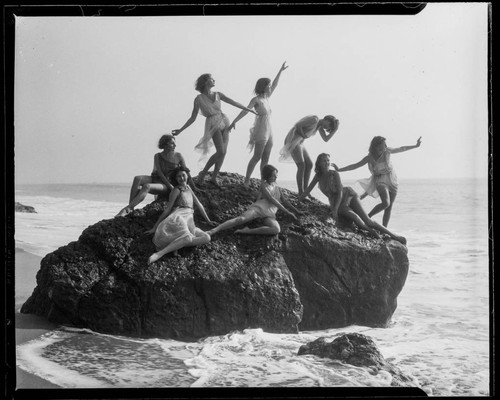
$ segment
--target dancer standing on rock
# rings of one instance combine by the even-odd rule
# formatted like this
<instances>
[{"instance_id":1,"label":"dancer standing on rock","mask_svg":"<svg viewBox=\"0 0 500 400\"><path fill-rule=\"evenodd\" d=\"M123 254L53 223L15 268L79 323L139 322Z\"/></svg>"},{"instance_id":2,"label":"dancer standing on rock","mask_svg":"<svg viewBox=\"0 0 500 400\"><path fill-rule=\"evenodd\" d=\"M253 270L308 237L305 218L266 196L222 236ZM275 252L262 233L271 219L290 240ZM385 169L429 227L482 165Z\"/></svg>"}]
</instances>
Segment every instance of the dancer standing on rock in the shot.
<instances>
[{"instance_id":1,"label":"dancer standing on rock","mask_svg":"<svg viewBox=\"0 0 500 400\"><path fill-rule=\"evenodd\" d=\"M248 164L244 184L245 187L249 187L250 179L256 165L260 160L260 168L268 164L269 159L273 143L273 134L271 124L271 109L269 103L269 98L274 92L278 84L281 74L288 67L284 61L273 82L268 78L261 78L257 80L254 91L256 95L247 106L250 109L254 108L257 113L253 126L250 130L250 138L248 148L254 153ZM249 111L243 110L233 121L229 127L229 131L235 127L236 123L246 115Z\"/></svg>"},{"instance_id":2,"label":"dancer standing on rock","mask_svg":"<svg viewBox=\"0 0 500 400\"><path fill-rule=\"evenodd\" d=\"M258 200L249 206L249 208L240 216L227 221L207 232L211 236L220 231L232 228L249 222L257 218L264 218L264 226L253 228L246 227L235 231L235 233L245 234L266 235L278 234L281 231L280 226L276 219L276 213L278 209L295 219L302 213L290 204L287 199L282 196L280 188L276 183L278 170L271 165L265 165L262 169L262 181L261 189ZM284 205L292 210L290 212Z\"/></svg>"},{"instance_id":3,"label":"dancer standing on rock","mask_svg":"<svg viewBox=\"0 0 500 400\"><path fill-rule=\"evenodd\" d=\"M406 244L406 239L402 236L396 235L383 226L370 219L364 210L362 206L357 193L350 187L342 185L339 173L330 169L330 156L325 153L321 153L317 158L315 165L315 175L311 183L304 193L299 198L300 202L311 192L315 185L319 183L319 187L322 193L328 198L330 206L332 218L337 221L339 215L344 217L352 221L360 228L367 231L376 237L379 237L377 231L388 235L403 244Z\"/></svg>"},{"instance_id":4,"label":"dancer standing on rock","mask_svg":"<svg viewBox=\"0 0 500 400\"><path fill-rule=\"evenodd\" d=\"M307 116L298 121L286 136L284 146L280 151L280 162L290 162L293 160L297 166L296 182L297 181L299 196L308 187L313 164L309 155L303 144L304 140L313 136L318 130L323 140L327 142L331 139L336 132L339 126L339 122L333 115L328 115L321 119L314 115Z\"/></svg>"},{"instance_id":5,"label":"dancer standing on rock","mask_svg":"<svg viewBox=\"0 0 500 400\"><path fill-rule=\"evenodd\" d=\"M171 173L171 181L177 184L170 194L169 201L166 208L160 216L152 229L148 230L146 234L154 234L153 241L158 251L149 257L148 265L156 261L166 254L188 246L197 246L210 242L210 236L195 226L193 215L194 213L193 204L197 206L202 215L208 223L213 224L201 203L188 185L188 172L185 168L179 167Z\"/></svg>"},{"instance_id":6,"label":"dancer standing on rock","mask_svg":"<svg viewBox=\"0 0 500 400\"><path fill-rule=\"evenodd\" d=\"M174 136L178 135L195 121L200 111L206 118L204 135L194 149L202 153L202 160L207 156L212 146L215 145L216 151L208 160L205 166L198 176L198 183L202 184L206 175L211 167L215 165L213 173L210 181L216 185L218 184L216 179L224 160L227 150L229 138L229 121L226 115L221 111L221 100L243 110L256 114L253 110L247 108L226 96L222 92L211 91L215 85L215 81L211 74L203 74L196 81L195 89L201 93L195 99L191 116L181 128L172 131Z\"/></svg>"},{"instance_id":7,"label":"dancer standing on rock","mask_svg":"<svg viewBox=\"0 0 500 400\"><path fill-rule=\"evenodd\" d=\"M420 147L421 141L421 137L418 138L416 145L410 146L404 146L396 148L391 148L387 147L385 138L380 136L375 136L372 140L370 144L368 155L358 162L336 170L340 172L353 170L367 164L372 175L370 178L360 180L356 181L362 186L365 191L361 198L363 198L368 194L374 197L380 196L381 202L374 207L367 215L371 217L383 210L384 211L383 220L383 225L387 227L390 219L393 205L397 195L398 187L397 177L390 158L391 154L399 153Z\"/></svg>"},{"instance_id":8,"label":"dancer standing on rock","mask_svg":"<svg viewBox=\"0 0 500 400\"><path fill-rule=\"evenodd\" d=\"M154 166L151 175L141 175L135 176L130 191L129 204L121 210L116 216L125 216L134 210L134 208L144 200L148 193L155 195L161 195L167 197L174 186L169 181L168 177L171 171L180 166L189 171L186 167L185 161L181 153L175 151L176 146L175 137L170 134L165 134L160 138L158 146L163 152L156 153L154 157ZM190 178L189 182L193 189L197 190Z\"/></svg>"}]
</instances>

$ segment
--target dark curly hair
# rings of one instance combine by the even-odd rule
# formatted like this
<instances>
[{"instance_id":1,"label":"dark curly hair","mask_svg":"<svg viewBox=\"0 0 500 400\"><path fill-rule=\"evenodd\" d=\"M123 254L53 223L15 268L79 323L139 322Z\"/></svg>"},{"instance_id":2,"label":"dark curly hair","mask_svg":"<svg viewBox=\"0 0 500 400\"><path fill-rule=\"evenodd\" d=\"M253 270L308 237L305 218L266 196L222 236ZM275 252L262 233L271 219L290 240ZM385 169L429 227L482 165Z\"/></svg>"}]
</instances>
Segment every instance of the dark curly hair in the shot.
<instances>
[{"instance_id":1,"label":"dark curly hair","mask_svg":"<svg viewBox=\"0 0 500 400\"><path fill-rule=\"evenodd\" d=\"M262 180L268 181L268 180L271 176L272 172L276 171L277 173L278 171L278 169L273 166L269 164L268 164L264 166L263 167L261 171L261 176Z\"/></svg>"},{"instance_id":2,"label":"dark curly hair","mask_svg":"<svg viewBox=\"0 0 500 400\"><path fill-rule=\"evenodd\" d=\"M174 187L178 186L177 177L177 175L181 172L186 172L188 176L189 179L190 177L190 171L188 168L182 167L180 164L179 166L170 172L168 176L168 179L170 182Z\"/></svg>"},{"instance_id":3,"label":"dark curly hair","mask_svg":"<svg viewBox=\"0 0 500 400\"><path fill-rule=\"evenodd\" d=\"M175 137L171 134L163 134L159 140L158 144L158 148L163 149L165 148L167 144L171 141L174 141L175 143Z\"/></svg>"},{"instance_id":4,"label":"dark curly hair","mask_svg":"<svg viewBox=\"0 0 500 400\"><path fill-rule=\"evenodd\" d=\"M195 84L195 90L199 91L200 93L203 91L206 84L211 75L210 73L205 73L198 77Z\"/></svg>"}]
</instances>

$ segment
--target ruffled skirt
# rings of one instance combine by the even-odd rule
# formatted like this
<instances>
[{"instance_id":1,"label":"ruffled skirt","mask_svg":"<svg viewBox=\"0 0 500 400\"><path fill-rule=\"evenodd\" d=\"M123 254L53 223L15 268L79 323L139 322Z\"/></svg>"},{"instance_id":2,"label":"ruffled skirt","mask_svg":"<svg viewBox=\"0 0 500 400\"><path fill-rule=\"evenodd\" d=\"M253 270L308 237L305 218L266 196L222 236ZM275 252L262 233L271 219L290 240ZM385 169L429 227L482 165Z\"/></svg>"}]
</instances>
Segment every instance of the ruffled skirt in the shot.
<instances>
[{"instance_id":1,"label":"ruffled skirt","mask_svg":"<svg viewBox=\"0 0 500 400\"><path fill-rule=\"evenodd\" d=\"M199 143L195 146L195 150L201 153L200 161L206 159L211 149L214 145L212 138L216 131L223 131L229 127L230 123L228 118L225 114L221 113L210 116L206 118L204 136L200 139Z\"/></svg>"},{"instance_id":2,"label":"ruffled skirt","mask_svg":"<svg viewBox=\"0 0 500 400\"><path fill-rule=\"evenodd\" d=\"M158 225L153 238L153 242L158 250L164 249L167 246L174 241L182 238L195 237L201 235L199 234L204 232L195 226L193 215L195 211L191 208L177 208L166 218Z\"/></svg>"},{"instance_id":3,"label":"ruffled skirt","mask_svg":"<svg viewBox=\"0 0 500 400\"><path fill-rule=\"evenodd\" d=\"M265 143L272 138L272 130L270 120L270 115L259 115L255 117L254 126L250 130L250 137L249 142L247 147L251 153L252 152L256 143Z\"/></svg>"},{"instance_id":4,"label":"ruffled skirt","mask_svg":"<svg viewBox=\"0 0 500 400\"><path fill-rule=\"evenodd\" d=\"M292 157L292 153L296 147L302 145L305 139L296 133L296 129L297 128L293 127L286 136L284 145L279 154L280 154L279 161L282 162L294 162Z\"/></svg>"},{"instance_id":5,"label":"ruffled skirt","mask_svg":"<svg viewBox=\"0 0 500 400\"><path fill-rule=\"evenodd\" d=\"M397 177L394 171L390 171L390 172L378 175L373 175L369 178L367 178L356 181L364 190L366 193L375 198L380 197L376 186L383 185L387 186L389 192L397 193L398 188L398 184Z\"/></svg>"}]
</instances>

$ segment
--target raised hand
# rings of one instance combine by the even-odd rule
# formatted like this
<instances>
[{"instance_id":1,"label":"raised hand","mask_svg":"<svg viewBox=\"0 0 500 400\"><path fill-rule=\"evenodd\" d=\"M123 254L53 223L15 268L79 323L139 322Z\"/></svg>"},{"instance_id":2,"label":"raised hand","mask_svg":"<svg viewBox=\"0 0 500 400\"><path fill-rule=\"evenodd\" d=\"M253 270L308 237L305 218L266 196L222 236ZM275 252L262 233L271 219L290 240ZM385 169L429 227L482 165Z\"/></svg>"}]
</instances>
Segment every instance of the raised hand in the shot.
<instances>
[{"instance_id":1,"label":"raised hand","mask_svg":"<svg viewBox=\"0 0 500 400\"><path fill-rule=\"evenodd\" d=\"M417 140L416 147L420 147L422 137L419 137Z\"/></svg>"},{"instance_id":2,"label":"raised hand","mask_svg":"<svg viewBox=\"0 0 500 400\"><path fill-rule=\"evenodd\" d=\"M173 136L176 136L180 134L182 132L178 129L174 129L176 130L172 130L172 132L171 132Z\"/></svg>"},{"instance_id":3,"label":"raised hand","mask_svg":"<svg viewBox=\"0 0 500 400\"><path fill-rule=\"evenodd\" d=\"M289 67L286 65L286 60L282 65L280 69L280 71L283 71Z\"/></svg>"}]
</instances>

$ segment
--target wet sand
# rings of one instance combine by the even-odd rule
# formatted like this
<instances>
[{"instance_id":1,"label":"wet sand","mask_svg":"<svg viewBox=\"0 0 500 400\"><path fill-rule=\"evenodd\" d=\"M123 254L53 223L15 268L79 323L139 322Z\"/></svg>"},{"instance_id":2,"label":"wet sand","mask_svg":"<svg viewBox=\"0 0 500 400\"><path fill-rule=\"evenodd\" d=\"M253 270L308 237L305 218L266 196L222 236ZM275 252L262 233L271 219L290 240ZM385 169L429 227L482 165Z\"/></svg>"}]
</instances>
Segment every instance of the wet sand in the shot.
<instances>
[{"instance_id":1,"label":"wet sand","mask_svg":"<svg viewBox=\"0 0 500 400\"><path fill-rule=\"evenodd\" d=\"M46 333L58 327L44 318L29 314L21 314L19 310L23 303L28 299L36 285L36 274L40 267L41 257L16 249L15 258L15 340L16 346L37 338ZM16 389L49 389L60 388L59 386L26 371L16 366Z\"/></svg>"}]
</instances>

